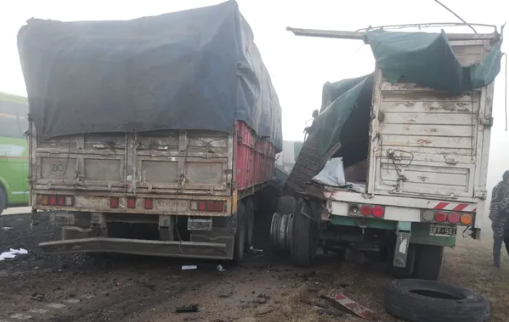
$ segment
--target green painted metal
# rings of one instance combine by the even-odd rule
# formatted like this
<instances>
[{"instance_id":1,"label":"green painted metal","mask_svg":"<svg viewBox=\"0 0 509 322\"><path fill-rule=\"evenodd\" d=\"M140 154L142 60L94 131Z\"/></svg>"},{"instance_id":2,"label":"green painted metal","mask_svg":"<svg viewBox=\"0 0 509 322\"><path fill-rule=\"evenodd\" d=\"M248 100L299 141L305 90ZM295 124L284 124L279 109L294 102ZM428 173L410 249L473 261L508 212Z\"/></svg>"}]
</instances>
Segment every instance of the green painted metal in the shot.
<instances>
[{"instance_id":1,"label":"green painted metal","mask_svg":"<svg viewBox=\"0 0 509 322\"><path fill-rule=\"evenodd\" d=\"M334 225L367 228L397 231L412 231L410 242L414 244L421 244L443 246L454 247L456 244L456 236L452 237L430 236L429 233L429 224L425 223L416 223L392 221L388 220L374 219L361 218L338 216L332 216L332 224Z\"/></svg>"},{"instance_id":2,"label":"green painted metal","mask_svg":"<svg viewBox=\"0 0 509 322\"><path fill-rule=\"evenodd\" d=\"M332 220L332 224L336 225L345 226L360 227L381 229L388 230L397 230L397 222L393 221L374 219L368 219L360 217L359 218L339 216L333 216Z\"/></svg>"},{"instance_id":3,"label":"green painted metal","mask_svg":"<svg viewBox=\"0 0 509 322\"><path fill-rule=\"evenodd\" d=\"M397 225L397 230L400 231L410 232L412 227L412 223L410 222L398 222Z\"/></svg>"},{"instance_id":4,"label":"green painted metal","mask_svg":"<svg viewBox=\"0 0 509 322\"><path fill-rule=\"evenodd\" d=\"M0 92L0 160L0 184L7 196L7 204L11 206L22 205L28 204L28 151L29 153L27 138L24 137L24 133L28 128L27 113L28 115L28 102L26 98Z\"/></svg>"}]
</instances>

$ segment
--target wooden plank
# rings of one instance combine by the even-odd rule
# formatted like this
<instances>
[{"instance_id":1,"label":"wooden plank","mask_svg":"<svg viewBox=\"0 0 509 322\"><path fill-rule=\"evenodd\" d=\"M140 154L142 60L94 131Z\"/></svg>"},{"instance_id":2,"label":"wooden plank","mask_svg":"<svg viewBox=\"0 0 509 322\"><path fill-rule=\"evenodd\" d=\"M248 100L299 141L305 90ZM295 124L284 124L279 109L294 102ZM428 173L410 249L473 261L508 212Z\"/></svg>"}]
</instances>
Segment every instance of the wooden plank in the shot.
<instances>
[{"instance_id":1,"label":"wooden plank","mask_svg":"<svg viewBox=\"0 0 509 322\"><path fill-rule=\"evenodd\" d=\"M399 84L391 85L388 83L381 85L385 88L382 91L382 102L407 102L410 104L425 102L430 102L435 104L431 106L437 106L443 102L465 102L470 103L479 101L479 97L480 93L477 91L470 93L466 93L458 95L454 95L447 92L428 89L429 90L418 90L406 89L405 86L400 86Z\"/></svg>"},{"instance_id":2,"label":"wooden plank","mask_svg":"<svg viewBox=\"0 0 509 322\"><path fill-rule=\"evenodd\" d=\"M412 125L421 124L448 125L452 124L457 125L465 125L469 127L477 122L476 116L473 114L459 114L447 111L444 113L412 113L398 112L388 112L384 113L384 117L383 122L379 125L386 124L407 124Z\"/></svg>"},{"instance_id":3,"label":"wooden plank","mask_svg":"<svg viewBox=\"0 0 509 322\"><path fill-rule=\"evenodd\" d=\"M379 128L382 135L392 134L395 135L424 135L436 137L463 137L472 138L473 128L471 125L447 125L425 124L427 125L419 124L391 124L381 123ZM455 118L444 114L444 119L447 119L451 122ZM434 119L437 119L436 115Z\"/></svg>"},{"instance_id":4,"label":"wooden plank","mask_svg":"<svg viewBox=\"0 0 509 322\"><path fill-rule=\"evenodd\" d=\"M406 135L393 135L389 134L383 136L383 145L389 145L401 148L412 147L444 148L455 149L472 149L472 139L467 137L434 137L426 135L404 136Z\"/></svg>"}]
</instances>

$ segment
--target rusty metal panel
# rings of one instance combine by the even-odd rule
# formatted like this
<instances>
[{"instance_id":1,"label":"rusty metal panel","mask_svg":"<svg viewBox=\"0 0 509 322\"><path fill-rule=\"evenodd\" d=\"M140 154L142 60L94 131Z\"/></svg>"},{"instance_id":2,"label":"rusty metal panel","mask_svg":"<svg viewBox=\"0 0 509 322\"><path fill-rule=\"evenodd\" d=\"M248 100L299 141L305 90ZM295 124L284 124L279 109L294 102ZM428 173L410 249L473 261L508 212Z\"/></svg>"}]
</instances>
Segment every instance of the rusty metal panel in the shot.
<instances>
[{"instance_id":1,"label":"rusty metal panel","mask_svg":"<svg viewBox=\"0 0 509 322\"><path fill-rule=\"evenodd\" d=\"M305 191L307 183L311 181L312 177L318 173L320 165L320 160L313 151L317 145L315 141L315 137L312 133L303 144L303 146L296 160L296 162L288 178L284 189L288 191L295 192Z\"/></svg>"},{"instance_id":2,"label":"rusty metal panel","mask_svg":"<svg viewBox=\"0 0 509 322\"><path fill-rule=\"evenodd\" d=\"M484 135L489 135L489 126L482 122L486 114L486 88L457 95L424 87L403 81L393 84L383 77L381 70L376 70L373 97L373 117L371 128L370 166L367 191L371 194L385 194L416 195L421 197L474 199L479 178L478 169L482 163L482 143ZM468 66L481 61L489 51L490 40L466 40L464 41L450 41L453 51L463 66Z\"/></svg>"},{"instance_id":3,"label":"rusty metal panel","mask_svg":"<svg viewBox=\"0 0 509 322\"><path fill-rule=\"evenodd\" d=\"M158 210L167 213L176 212L184 215L188 213L187 200L185 209L177 209L161 199L174 199L176 195L187 195L213 198L231 196L231 189L233 157L233 139L229 134L210 131L163 131L135 134L114 133L92 134L54 138L45 140L37 139L33 128L32 156L30 181L33 194L31 201L33 208L49 208L37 205L37 194L72 194L77 196L75 206L82 211L110 211L109 196L120 197L120 207L124 207L125 197L143 195L156 197L153 211L146 211L140 203L141 213L153 213ZM227 197L228 206L230 210L230 203ZM137 212L134 209L127 212Z\"/></svg>"}]
</instances>

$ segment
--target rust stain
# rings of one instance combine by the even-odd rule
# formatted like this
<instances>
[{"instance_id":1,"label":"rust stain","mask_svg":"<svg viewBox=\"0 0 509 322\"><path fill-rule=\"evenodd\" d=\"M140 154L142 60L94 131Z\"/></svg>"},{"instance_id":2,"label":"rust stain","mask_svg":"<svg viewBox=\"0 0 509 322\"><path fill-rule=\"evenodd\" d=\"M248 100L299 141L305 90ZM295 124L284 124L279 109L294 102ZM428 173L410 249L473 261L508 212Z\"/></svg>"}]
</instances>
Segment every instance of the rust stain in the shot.
<instances>
[{"instance_id":1,"label":"rust stain","mask_svg":"<svg viewBox=\"0 0 509 322\"><path fill-rule=\"evenodd\" d=\"M415 142L419 145L428 145L432 143L430 140L426 139L419 139Z\"/></svg>"},{"instance_id":2,"label":"rust stain","mask_svg":"<svg viewBox=\"0 0 509 322\"><path fill-rule=\"evenodd\" d=\"M440 110L456 112L468 112L470 111L469 107L470 103L462 102L441 102L437 105L431 105L427 107L427 110L432 111Z\"/></svg>"}]
</instances>

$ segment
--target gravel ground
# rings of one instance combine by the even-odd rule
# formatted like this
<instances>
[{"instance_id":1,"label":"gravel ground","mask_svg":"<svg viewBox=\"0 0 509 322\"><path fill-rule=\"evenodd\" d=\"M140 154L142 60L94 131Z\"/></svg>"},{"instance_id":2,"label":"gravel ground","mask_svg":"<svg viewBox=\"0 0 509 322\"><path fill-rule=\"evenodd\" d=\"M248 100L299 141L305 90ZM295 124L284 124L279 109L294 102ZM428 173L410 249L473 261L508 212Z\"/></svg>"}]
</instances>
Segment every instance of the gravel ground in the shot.
<instances>
[{"instance_id":1,"label":"gravel ground","mask_svg":"<svg viewBox=\"0 0 509 322\"><path fill-rule=\"evenodd\" d=\"M390 278L386 276L380 263L361 265L345 261L334 256L320 256L317 265L310 269L296 269L277 256L271 255L266 246L267 235L260 236L257 246L266 248L262 257L250 253L245 263L239 267L232 266L227 262L214 262L138 257L129 256L112 259L93 259L85 255L51 255L42 253L37 246L39 242L59 239L60 229L49 223L48 214L42 213L31 232L29 215L0 216L0 227L13 227L7 230L0 229L0 250L4 251L10 248L24 248L30 252L26 255L21 255L12 260L0 261L0 321L19 321L30 317L30 321L217 321L360 321L355 317L347 315L342 317L319 315L315 308L302 302L316 298L321 294L331 295L342 293L376 312L382 321L399 321L383 312L383 287ZM491 303L491 321L507 321L509 296L506 291L509 280L509 264L505 261L502 271L491 269L490 242L460 240L459 246L453 250L448 250L442 280L471 288L487 296ZM175 313L176 306L199 304L199 313ZM197 270L181 271L181 265L192 264L199 266ZM219 263L227 270L222 273L216 269Z\"/></svg>"}]
</instances>

